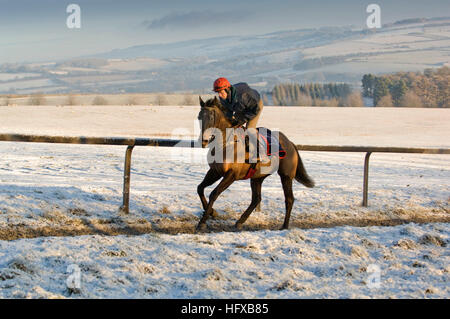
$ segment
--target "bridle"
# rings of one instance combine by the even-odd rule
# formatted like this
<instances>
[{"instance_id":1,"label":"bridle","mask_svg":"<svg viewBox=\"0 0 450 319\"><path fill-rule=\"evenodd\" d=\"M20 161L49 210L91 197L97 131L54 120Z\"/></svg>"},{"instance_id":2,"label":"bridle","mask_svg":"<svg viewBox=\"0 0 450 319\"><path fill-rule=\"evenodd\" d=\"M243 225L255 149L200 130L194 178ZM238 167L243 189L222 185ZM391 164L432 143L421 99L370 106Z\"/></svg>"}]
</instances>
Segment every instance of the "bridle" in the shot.
<instances>
[{"instance_id":1,"label":"bridle","mask_svg":"<svg viewBox=\"0 0 450 319\"><path fill-rule=\"evenodd\" d=\"M235 135L231 134L230 136L226 135L226 138L223 141L221 147L224 149L232 144L241 143L246 143L239 137L239 135L237 140L234 139ZM211 128L216 128L216 123L217 125L218 118L216 115L217 110L214 110L214 107L207 107L211 109L212 110L207 110L208 114L208 123L212 123L214 124L208 126ZM211 135L211 137L207 140L203 139L203 130L202 132L202 140L203 142L207 142L207 145L211 143L214 140L216 136L215 135ZM233 129L242 128L242 125L238 125L225 129L226 134L228 133L228 129ZM233 137L233 139L230 139L230 137Z\"/></svg>"},{"instance_id":2,"label":"bridle","mask_svg":"<svg viewBox=\"0 0 450 319\"><path fill-rule=\"evenodd\" d=\"M205 107L205 111L208 112L208 123L212 123L213 124L208 127L216 127L216 112L214 109L214 107ZM212 142L214 140L215 136L212 135L208 140L203 139L203 128L202 131L202 141L206 141L208 144Z\"/></svg>"},{"instance_id":3,"label":"bridle","mask_svg":"<svg viewBox=\"0 0 450 319\"><path fill-rule=\"evenodd\" d=\"M208 112L208 120L207 118L208 123L212 123L212 125L208 125L210 129L211 128L216 128L217 126L217 121L220 119L216 115L217 110L214 108L218 107L214 105L210 106L205 106L204 112ZM228 135L227 137L224 141L222 147L225 148L227 144L236 143L234 140L235 139L231 140L230 141ZM207 144L210 144L215 138L214 134L207 140L203 139L203 128L202 130L202 142L207 142ZM231 129L235 129L240 127L243 125L237 125L235 126L229 128Z\"/></svg>"}]
</instances>

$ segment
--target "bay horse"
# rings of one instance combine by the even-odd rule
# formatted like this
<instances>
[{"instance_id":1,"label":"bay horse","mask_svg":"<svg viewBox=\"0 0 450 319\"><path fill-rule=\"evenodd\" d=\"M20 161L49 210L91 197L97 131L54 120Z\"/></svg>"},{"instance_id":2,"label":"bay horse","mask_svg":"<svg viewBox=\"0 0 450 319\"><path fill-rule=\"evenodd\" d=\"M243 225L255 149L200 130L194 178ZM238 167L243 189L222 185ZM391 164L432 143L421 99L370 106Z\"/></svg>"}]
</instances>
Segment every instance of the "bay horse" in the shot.
<instances>
[{"instance_id":1,"label":"bay horse","mask_svg":"<svg viewBox=\"0 0 450 319\"><path fill-rule=\"evenodd\" d=\"M252 164L236 160L239 147L237 144L241 143L242 148L245 143L245 139L234 138L230 140L227 136L227 129L232 129L233 125L225 115L225 110L221 103L216 97L205 102L199 97L201 109L197 117L200 122L201 132L200 138L203 148L209 147L208 158L210 159L222 152L222 161L208 160L209 169L202 182L198 185L197 189L204 211L203 215L197 226L197 231L202 231L206 229L206 221L212 215L216 214L213 208L214 203L220 194L224 191L235 181L246 179ZM250 204L235 225L236 229L241 229L243 224L261 201L261 187L265 178L277 171L280 176L285 198L285 218L281 229L288 229L290 216L294 201L294 197L292 187L293 179L310 188L314 187L314 181L308 176L296 147L282 132L274 132L278 135L279 143L286 153L285 157L281 159L275 155L266 161L260 161L253 165L255 172L251 179L252 200ZM222 179L215 189L210 194L208 202L204 194L205 188ZM229 147L234 147L234 157L225 156ZM278 161L273 169L273 160ZM210 147L214 140L215 147ZM248 160L248 151L245 156Z\"/></svg>"}]
</instances>

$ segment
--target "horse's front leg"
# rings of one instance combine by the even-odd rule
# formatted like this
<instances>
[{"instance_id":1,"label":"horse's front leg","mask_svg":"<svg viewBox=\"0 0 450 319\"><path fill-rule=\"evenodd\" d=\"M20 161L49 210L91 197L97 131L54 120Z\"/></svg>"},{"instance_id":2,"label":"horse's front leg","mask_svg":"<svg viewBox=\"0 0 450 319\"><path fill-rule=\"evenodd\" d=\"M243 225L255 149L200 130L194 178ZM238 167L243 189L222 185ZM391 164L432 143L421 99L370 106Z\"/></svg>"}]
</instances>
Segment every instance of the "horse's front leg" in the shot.
<instances>
[{"instance_id":1,"label":"horse's front leg","mask_svg":"<svg viewBox=\"0 0 450 319\"><path fill-rule=\"evenodd\" d=\"M198 185L197 190L199 196L202 204L203 209L205 212L208 204L208 203L204 194L204 192L205 188L213 184L221 178L220 174L218 174L215 170L211 169L210 169L205 176L202 182ZM212 214L214 217L217 213L213 210Z\"/></svg>"},{"instance_id":2,"label":"horse's front leg","mask_svg":"<svg viewBox=\"0 0 450 319\"><path fill-rule=\"evenodd\" d=\"M209 201L207 205L204 213L202 217L197 226L197 230L204 230L206 227L206 222L212 212L213 208L212 207L215 201L221 193L227 189L236 179L233 171L232 170L228 170L221 181L218 185L211 193L209 197Z\"/></svg>"}]
</instances>

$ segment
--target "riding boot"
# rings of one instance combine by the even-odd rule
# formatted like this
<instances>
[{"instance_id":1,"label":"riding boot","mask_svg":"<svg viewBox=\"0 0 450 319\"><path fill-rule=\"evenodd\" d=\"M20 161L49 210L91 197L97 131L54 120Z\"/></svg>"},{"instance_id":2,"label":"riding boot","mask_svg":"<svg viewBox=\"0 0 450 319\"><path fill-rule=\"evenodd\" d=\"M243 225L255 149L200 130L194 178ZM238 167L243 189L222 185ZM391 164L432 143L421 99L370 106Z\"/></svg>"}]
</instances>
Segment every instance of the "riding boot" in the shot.
<instances>
[{"instance_id":1,"label":"riding boot","mask_svg":"<svg viewBox=\"0 0 450 319\"><path fill-rule=\"evenodd\" d=\"M248 154L249 154L248 158L248 162L251 163L257 163L259 160L258 148L257 133L256 129L252 128L248 128L247 130L246 141L246 145L248 145Z\"/></svg>"}]
</instances>

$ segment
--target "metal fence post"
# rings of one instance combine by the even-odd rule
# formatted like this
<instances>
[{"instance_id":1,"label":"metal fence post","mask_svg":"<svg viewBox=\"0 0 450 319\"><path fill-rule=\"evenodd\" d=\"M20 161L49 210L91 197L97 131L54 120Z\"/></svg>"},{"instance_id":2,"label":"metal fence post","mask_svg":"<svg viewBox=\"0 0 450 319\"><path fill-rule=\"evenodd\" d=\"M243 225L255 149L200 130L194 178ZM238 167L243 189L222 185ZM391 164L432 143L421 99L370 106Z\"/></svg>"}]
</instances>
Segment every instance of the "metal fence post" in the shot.
<instances>
[{"instance_id":1,"label":"metal fence post","mask_svg":"<svg viewBox=\"0 0 450 319\"><path fill-rule=\"evenodd\" d=\"M368 185L369 165L369 159L372 152L367 152L365 156L364 168L364 172L363 191L363 207L367 207L368 205Z\"/></svg>"},{"instance_id":2,"label":"metal fence post","mask_svg":"<svg viewBox=\"0 0 450 319\"><path fill-rule=\"evenodd\" d=\"M134 145L131 145L127 147L125 158L124 171L123 197L123 204L120 208L121 211L127 214L129 213L129 197L130 191L131 161L131 156Z\"/></svg>"},{"instance_id":3,"label":"metal fence post","mask_svg":"<svg viewBox=\"0 0 450 319\"><path fill-rule=\"evenodd\" d=\"M0 141L17 142L56 143L81 144L110 145L127 145L124 173L123 198L123 204L120 208L123 212L128 213L129 209L130 183L131 159L131 154L134 146L150 146L181 147L195 147L197 140L179 140L151 138L135 138L113 137L95 137L77 136L79 137L63 136L33 135L19 134L4 134L0 133ZM298 150L310 151L339 152L365 152L363 195L363 206L368 207L368 186L369 164L369 158L372 152L391 153L407 153L430 154L450 154L450 148L387 147L357 146L319 145L295 145Z\"/></svg>"}]
</instances>

